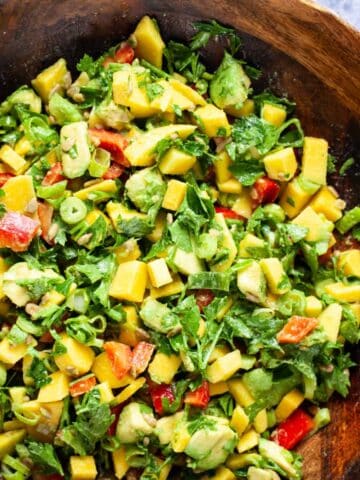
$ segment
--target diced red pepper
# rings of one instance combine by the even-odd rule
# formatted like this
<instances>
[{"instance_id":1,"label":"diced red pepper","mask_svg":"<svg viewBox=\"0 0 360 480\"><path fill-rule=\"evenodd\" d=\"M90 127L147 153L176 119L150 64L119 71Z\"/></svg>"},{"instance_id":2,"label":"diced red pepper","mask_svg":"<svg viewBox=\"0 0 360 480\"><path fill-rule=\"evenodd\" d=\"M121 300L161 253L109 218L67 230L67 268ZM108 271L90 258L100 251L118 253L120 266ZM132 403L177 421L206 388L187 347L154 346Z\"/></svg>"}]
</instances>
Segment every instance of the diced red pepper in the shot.
<instances>
[{"instance_id":1,"label":"diced red pepper","mask_svg":"<svg viewBox=\"0 0 360 480\"><path fill-rule=\"evenodd\" d=\"M121 379L128 374L131 368L132 364L132 352L129 346L119 342L112 341L104 343L104 348L109 358L114 375L119 379Z\"/></svg>"},{"instance_id":2,"label":"diced red pepper","mask_svg":"<svg viewBox=\"0 0 360 480\"><path fill-rule=\"evenodd\" d=\"M290 415L287 419L280 423L271 436L274 441L286 449L292 449L314 428L314 419L311 417L301 409L298 409Z\"/></svg>"},{"instance_id":3,"label":"diced red pepper","mask_svg":"<svg viewBox=\"0 0 360 480\"><path fill-rule=\"evenodd\" d=\"M107 56L104 60L102 64L104 68L107 68L110 63L127 63L131 64L134 59L135 55L135 51L134 50L129 44L125 43L115 52L114 56Z\"/></svg>"},{"instance_id":4,"label":"diced red pepper","mask_svg":"<svg viewBox=\"0 0 360 480\"><path fill-rule=\"evenodd\" d=\"M243 217L230 208L226 207L219 206L215 206L215 212L217 213L221 213L225 218L230 219L240 220L244 218Z\"/></svg>"},{"instance_id":5,"label":"diced red pepper","mask_svg":"<svg viewBox=\"0 0 360 480\"><path fill-rule=\"evenodd\" d=\"M186 393L185 400L184 400L186 404L189 404L196 407L202 408L206 408L209 402L210 398L209 386L208 382L205 379L200 386L198 388L191 392Z\"/></svg>"},{"instance_id":6,"label":"diced red pepper","mask_svg":"<svg viewBox=\"0 0 360 480\"><path fill-rule=\"evenodd\" d=\"M326 265L331 259L333 255L334 251L333 247L330 247L326 252L318 257L318 260L321 265Z\"/></svg>"},{"instance_id":7,"label":"diced red pepper","mask_svg":"<svg viewBox=\"0 0 360 480\"><path fill-rule=\"evenodd\" d=\"M91 390L96 384L96 379L95 375L92 375L85 378L77 380L77 381L72 383L69 388L70 394L72 397L76 397L81 395Z\"/></svg>"},{"instance_id":8,"label":"diced red pepper","mask_svg":"<svg viewBox=\"0 0 360 480\"><path fill-rule=\"evenodd\" d=\"M173 390L172 385L164 384L159 385L154 383L150 383L149 386L150 395L152 400L153 406L156 412L160 415L164 413L163 400L167 399L170 405L173 401L174 403L175 398Z\"/></svg>"},{"instance_id":9,"label":"diced red pepper","mask_svg":"<svg viewBox=\"0 0 360 480\"><path fill-rule=\"evenodd\" d=\"M150 361L152 355L154 351L155 347L153 344L148 343L144 341L140 341L134 348L133 351L131 372L132 376L136 377L137 376L145 371Z\"/></svg>"},{"instance_id":10,"label":"diced red pepper","mask_svg":"<svg viewBox=\"0 0 360 480\"><path fill-rule=\"evenodd\" d=\"M124 170L124 168L118 164L114 162L113 162L105 173L102 178L106 180L109 179L114 179L118 178L123 174Z\"/></svg>"},{"instance_id":11,"label":"diced red pepper","mask_svg":"<svg viewBox=\"0 0 360 480\"><path fill-rule=\"evenodd\" d=\"M318 323L317 319L312 317L308 317L298 316L294 315L296 316L292 316L277 335L277 339L279 343L298 343L302 340L312 331L317 327Z\"/></svg>"},{"instance_id":12,"label":"diced red pepper","mask_svg":"<svg viewBox=\"0 0 360 480\"><path fill-rule=\"evenodd\" d=\"M42 181L42 185L45 186L49 186L59 182L65 179L63 175L62 165L61 162L55 162L57 163L53 164L46 174Z\"/></svg>"},{"instance_id":13,"label":"diced red pepper","mask_svg":"<svg viewBox=\"0 0 360 480\"><path fill-rule=\"evenodd\" d=\"M215 296L211 290L207 289L199 289L195 294L195 299L200 311L201 312L202 312L204 308L210 304L213 300Z\"/></svg>"},{"instance_id":14,"label":"diced red pepper","mask_svg":"<svg viewBox=\"0 0 360 480\"><path fill-rule=\"evenodd\" d=\"M41 236L46 242L51 243L48 236L49 230L51 226L52 222L53 214L54 209L53 208L50 204L46 202L42 203L43 202L38 202L38 215L41 227Z\"/></svg>"},{"instance_id":15,"label":"diced red pepper","mask_svg":"<svg viewBox=\"0 0 360 480\"><path fill-rule=\"evenodd\" d=\"M51 331L47 331L43 333L39 340L40 342L45 343L53 343L54 339L50 332Z\"/></svg>"},{"instance_id":16,"label":"diced red pepper","mask_svg":"<svg viewBox=\"0 0 360 480\"><path fill-rule=\"evenodd\" d=\"M15 252L22 252L27 250L31 242L36 235L40 227L40 223L39 222L17 212L8 212L0 219L0 248L9 248Z\"/></svg>"},{"instance_id":17,"label":"diced red pepper","mask_svg":"<svg viewBox=\"0 0 360 480\"><path fill-rule=\"evenodd\" d=\"M10 173L4 173L0 174L0 187L2 187L10 178L14 177L14 175Z\"/></svg>"},{"instance_id":18,"label":"diced red pepper","mask_svg":"<svg viewBox=\"0 0 360 480\"><path fill-rule=\"evenodd\" d=\"M111 412L113 416L114 414L114 420L110 426L107 431L107 434L110 436L114 436L116 432L116 429L118 421L120 414L123 409L125 405L126 404L120 404L113 407L111 407Z\"/></svg>"},{"instance_id":19,"label":"diced red pepper","mask_svg":"<svg viewBox=\"0 0 360 480\"><path fill-rule=\"evenodd\" d=\"M262 204L273 203L276 199L280 191L280 187L278 183L271 179L267 177L260 178L254 183L251 194L252 194L252 197L257 205Z\"/></svg>"},{"instance_id":20,"label":"diced red pepper","mask_svg":"<svg viewBox=\"0 0 360 480\"><path fill-rule=\"evenodd\" d=\"M113 160L120 165L126 167L130 166L127 160L124 155L124 151L128 144L128 141L119 133L112 132L104 129L94 129L89 129L89 136L97 146L106 150L111 153Z\"/></svg>"}]
</instances>

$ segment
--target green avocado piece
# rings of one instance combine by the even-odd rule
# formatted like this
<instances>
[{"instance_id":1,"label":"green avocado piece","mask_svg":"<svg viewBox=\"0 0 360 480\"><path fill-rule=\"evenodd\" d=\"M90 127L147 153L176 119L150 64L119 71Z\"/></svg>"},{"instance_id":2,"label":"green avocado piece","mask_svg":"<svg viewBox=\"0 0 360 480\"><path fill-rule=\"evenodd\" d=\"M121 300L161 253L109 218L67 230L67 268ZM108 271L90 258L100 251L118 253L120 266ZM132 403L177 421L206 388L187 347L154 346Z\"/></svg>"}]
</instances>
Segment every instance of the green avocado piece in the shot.
<instances>
[{"instance_id":1,"label":"green avocado piece","mask_svg":"<svg viewBox=\"0 0 360 480\"><path fill-rule=\"evenodd\" d=\"M245 296L248 300L257 303L261 303L265 301L266 295L266 280L259 263L255 261L249 261L245 260L243 268L238 271L237 278L237 285L239 289Z\"/></svg>"},{"instance_id":2,"label":"green avocado piece","mask_svg":"<svg viewBox=\"0 0 360 480\"><path fill-rule=\"evenodd\" d=\"M40 113L42 107L40 98L32 89L27 86L22 86L16 90L0 104L0 115L4 115L10 111L14 105L19 104L23 104L28 105L30 111L36 113Z\"/></svg>"},{"instance_id":3,"label":"green avocado piece","mask_svg":"<svg viewBox=\"0 0 360 480\"><path fill-rule=\"evenodd\" d=\"M49 101L49 113L54 117L56 121L59 125L63 125L67 123L77 122L82 120L82 116L80 112L77 107L68 100L64 98L60 95L58 93L54 93L51 97Z\"/></svg>"},{"instance_id":4,"label":"green avocado piece","mask_svg":"<svg viewBox=\"0 0 360 480\"><path fill-rule=\"evenodd\" d=\"M171 310L167 306L156 300L150 297L147 297L142 304L140 311L140 316L146 326L152 329L161 333L167 333L175 328L178 324L177 318L173 315L171 315Z\"/></svg>"},{"instance_id":5,"label":"green avocado piece","mask_svg":"<svg viewBox=\"0 0 360 480\"><path fill-rule=\"evenodd\" d=\"M222 109L233 107L240 108L248 96L248 92L250 84L250 80L238 60L234 59L229 53L225 52L222 62L212 78L210 85L210 96L215 105Z\"/></svg>"},{"instance_id":6,"label":"green avocado piece","mask_svg":"<svg viewBox=\"0 0 360 480\"><path fill-rule=\"evenodd\" d=\"M156 212L161 204L166 191L166 183L157 169L151 168L145 168L131 175L125 185L125 189L128 196L134 205L143 213L148 213L152 209L156 209Z\"/></svg>"},{"instance_id":7,"label":"green avocado piece","mask_svg":"<svg viewBox=\"0 0 360 480\"><path fill-rule=\"evenodd\" d=\"M135 443L153 432L156 422L151 408L144 404L136 402L133 402L123 408L119 418L116 431L116 435L122 444Z\"/></svg>"},{"instance_id":8,"label":"green avocado piece","mask_svg":"<svg viewBox=\"0 0 360 480\"><path fill-rule=\"evenodd\" d=\"M90 163L91 156L88 141L88 132L87 123L83 121L75 122L62 126L60 134L60 141L62 152L62 163L64 175L71 179L81 177L86 171Z\"/></svg>"}]
</instances>

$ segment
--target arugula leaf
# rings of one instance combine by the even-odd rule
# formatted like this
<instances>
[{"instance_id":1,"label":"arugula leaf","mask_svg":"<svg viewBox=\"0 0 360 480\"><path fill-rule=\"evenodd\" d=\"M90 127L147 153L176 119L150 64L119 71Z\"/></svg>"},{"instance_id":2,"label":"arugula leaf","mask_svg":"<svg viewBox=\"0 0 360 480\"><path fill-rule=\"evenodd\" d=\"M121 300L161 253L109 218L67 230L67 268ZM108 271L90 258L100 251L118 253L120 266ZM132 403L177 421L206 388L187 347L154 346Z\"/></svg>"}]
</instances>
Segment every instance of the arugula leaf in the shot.
<instances>
[{"instance_id":1,"label":"arugula leaf","mask_svg":"<svg viewBox=\"0 0 360 480\"><path fill-rule=\"evenodd\" d=\"M33 356L33 358L29 368L26 373L26 375L33 378L35 387L40 388L46 385L50 382L49 374L47 370L44 362L37 356Z\"/></svg>"},{"instance_id":2,"label":"arugula leaf","mask_svg":"<svg viewBox=\"0 0 360 480\"><path fill-rule=\"evenodd\" d=\"M253 159L251 160L237 160L235 164L230 167L231 172L233 173L236 178L240 181L242 185L247 186L252 186L256 181L258 179L264 175L264 169L262 165L259 161Z\"/></svg>"},{"instance_id":3,"label":"arugula leaf","mask_svg":"<svg viewBox=\"0 0 360 480\"><path fill-rule=\"evenodd\" d=\"M31 458L35 465L41 467L41 471L45 473L57 473L61 475L65 475L64 474L62 467L53 445L46 443L38 442L34 440L27 440L26 444Z\"/></svg>"},{"instance_id":4,"label":"arugula leaf","mask_svg":"<svg viewBox=\"0 0 360 480\"><path fill-rule=\"evenodd\" d=\"M233 28L225 27L214 20L208 22L194 22L194 27L196 28L197 32L193 37L190 43L191 50L197 50L207 45L207 44L212 37L216 37L220 36L228 38L231 55L233 55L237 52L243 42L237 33Z\"/></svg>"},{"instance_id":5,"label":"arugula leaf","mask_svg":"<svg viewBox=\"0 0 360 480\"><path fill-rule=\"evenodd\" d=\"M280 106L286 109L287 113L289 114L293 112L296 106L295 102L291 101L285 97L279 97L275 95L269 90L266 90L254 96L253 97L253 101L254 100L257 112L260 113L263 106L267 103Z\"/></svg>"},{"instance_id":6,"label":"arugula leaf","mask_svg":"<svg viewBox=\"0 0 360 480\"><path fill-rule=\"evenodd\" d=\"M205 66L199 61L199 54L193 51L185 45L174 41L169 41L164 51L164 55L166 59L169 72L171 74L176 71L184 75L188 81L194 83L198 82L205 72L206 70Z\"/></svg>"},{"instance_id":7,"label":"arugula leaf","mask_svg":"<svg viewBox=\"0 0 360 480\"><path fill-rule=\"evenodd\" d=\"M86 54L84 54L84 55L77 64L76 67L79 72L84 72L88 74L90 78L94 77L98 74L103 60L103 56L98 59L99 60L94 60L90 55Z\"/></svg>"},{"instance_id":8,"label":"arugula leaf","mask_svg":"<svg viewBox=\"0 0 360 480\"><path fill-rule=\"evenodd\" d=\"M118 228L121 233L130 238L140 238L145 236L153 230L154 226L150 219L145 219L134 217L128 220L124 220L120 218L117 223Z\"/></svg>"},{"instance_id":9,"label":"arugula leaf","mask_svg":"<svg viewBox=\"0 0 360 480\"><path fill-rule=\"evenodd\" d=\"M228 292L230 287L231 276L229 272L200 272L195 274L191 274L188 278L188 289L205 289L225 291Z\"/></svg>"}]
</instances>

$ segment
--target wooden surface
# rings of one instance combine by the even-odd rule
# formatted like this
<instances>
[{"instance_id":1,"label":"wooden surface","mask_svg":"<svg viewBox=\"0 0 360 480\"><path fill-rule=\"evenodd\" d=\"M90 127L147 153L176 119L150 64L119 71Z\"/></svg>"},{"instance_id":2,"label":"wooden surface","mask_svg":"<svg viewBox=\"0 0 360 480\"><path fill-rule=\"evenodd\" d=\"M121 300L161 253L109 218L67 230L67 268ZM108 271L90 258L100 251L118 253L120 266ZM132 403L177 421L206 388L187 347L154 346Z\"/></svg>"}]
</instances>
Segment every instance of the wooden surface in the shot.
<instances>
[{"instance_id":1,"label":"wooden surface","mask_svg":"<svg viewBox=\"0 0 360 480\"><path fill-rule=\"evenodd\" d=\"M252 64L261 68L264 73L262 79L255 83L255 90L270 85L275 93L286 93L298 103L297 112L308 135L323 136L329 140L332 152L342 161L352 155L358 160L345 177L334 174L331 181L351 206L360 203L359 189L360 181L360 127L358 114L360 107L359 34L328 12L307 2L294 0L83 0L0 0L0 100L22 83L28 82L43 68L61 56L68 58L71 69L85 52L96 55L131 32L137 20L146 13L156 16L166 39L188 40L193 33L192 20L214 18L239 30L244 40L243 56ZM331 403L333 422L329 427L302 445L300 449L305 455L304 471L306 480L360 480L360 392L360 372L357 368L352 375L353 384L350 397L345 401L335 397ZM216 66L222 54L221 44L214 42L204 52L205 59L210 68Z\"/></svg>"}]
</instances>

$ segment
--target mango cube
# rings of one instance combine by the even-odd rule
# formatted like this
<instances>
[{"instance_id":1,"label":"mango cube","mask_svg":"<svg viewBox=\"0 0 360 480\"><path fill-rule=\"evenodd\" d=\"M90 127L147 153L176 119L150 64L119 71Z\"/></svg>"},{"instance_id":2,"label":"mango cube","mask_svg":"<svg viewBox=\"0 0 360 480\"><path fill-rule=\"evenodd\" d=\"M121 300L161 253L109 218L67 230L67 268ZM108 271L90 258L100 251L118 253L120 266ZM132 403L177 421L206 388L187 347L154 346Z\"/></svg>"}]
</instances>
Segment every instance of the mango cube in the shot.
<instances>
[{"instance_id":1,"label":"mango cube","mask_svg":"<svg viewBox=\"0 0 360 480\"><path fill-rule=\"evenodd\" d=\"M255 109L255 104L254 100L250 99L246 99L242 106L239 108L234 107L236 106L231 106L225 107L225 109L226 113L234 117L239 118L241 117L250 115L254 113Z\"/></svg>"},{"instance_id":2,"label":"mango cube","mask_svg":"<svg viewBox=\"0 0 360 480\"><path fill-rule=\"evenodd\" d=\"M283 397L275 410L275 414L278 422L281 422L290 416L301 404L304 400L304 396L298 389L294 389L288 393Z\"/></svg>"},{"instance_id":3,"label":"mango cube","mask_svg":"<svg viewBox=\"0 0 360 480\"><path fill-rule=\"evenodd\" d=\"M228 257L222 261L217 263L211 267L211 270L219 272L223 272L228 270L233 263L237 255L237 248L235 242L229 229L226 223L224 216L220 213L215 213L214 221L218 224L222 231L222 239L220 243L220 248L226 248L228 252Z\"/></svg>"},{"instance_id":4,"label":"mango cube","mask_svg":"<svg viewBox=\"0 0 360 480\"><path fill-rule=\"evenodd\" d=\"M159 30L155 21L148 16L144 16L138 24L133 34L136 41L135 53L137 57L145 60L157 67L161 69L162 65L162 57L165 46L160 34Z\"/></svg>"},{"instance_id":5,"label":"mango cube","mask_svg":"<svg viewBox=\"0 0 360 480\"><path fill-rule=\"evenodd\" d=\"M280 127L284 122L286 118L287 114L286 110L285 108L281 106L268 103L265 103L262 108L261 111L261 117L269 123L275 126L276 127Z\"/></svg>"},{"instance_id":6,"label":"mango cube","mask_svg":"<svg viewBox=\"0 0 360 480\"><path fill-rule=\"evenodd\" d=\"M321 185L326 185L327 164L328 154L328 142L323 139L311 137L305 137L304 139L302 161L302 173L305 178L311 180L311 181Z\"/></svg>"},{"instance_id":7,"label":"mango cube","mask_svg":"<svg viewBox=\"0 0 360 480\"><path fill-rule=\"evenodd\" d=\"M100 383L107 382L112 389L119 388L123 387L129 384L133 379L131 376L127 375L121 379L118 379L113 372L113 370L108 356L106 352L103 352L96 357L92 366L92 371L95 375L97 379Z\"/></svg>"},{"instance_id":8,"label":"mango cube","mask_svg":"<svg viewBox=\"0 0 360 480\"><path fill-rule=\"evenodd\" d=\"M258 445L259 441L259 435L254 429L250 429L250 430L242 435L238 442L237 447L237 451L240 453L250 450Z\"/></svg>"},{"instance_id":9,"label":"mango cube","mask_svg":"<svg viewBox=\"0 0 360 480\"><path fill-rule=\"evenodd\" d=\"M115 180L104 180L99 182L98 182L91 185L75 192L74 196L82 200L92 200L92 194L97 191L107 193L117 193L117 186Z\"/></svg>"},{"instance_id":10,"label":"mango cube","mask_svg":"<svg viewBox=\"0 0 360 480\"><path fill-rule=\"evenodd\" d=\"M339 282L336 283L330 284L325 286L325 291L334 298L342 302L356 302L360 301L360 283L354 284L346 284Z\"/></svg>"},{"instance_id":11,"label":"mango cube","mask_svg":"<svg viewBox=\"0 0 360 480\"><path fill-rule=\"evenodd\" d=\"M305 315L309 317L318 317L322 310L322 303L317 297L313 296L307 296L306 298Z\"/></svg>"},{"instance_id":12,"label":"mango cube","mask_svg":"<svg viewBox=\"0 0 360 480\"><path fill-rule=\"evenodd\" d=\"M196 162L196 157L174 147L172 147L167 151L161 159L159 164L159 168L162 173L166 175L183 175L189 170L193 167Z\"/></svg>"},{"instance_id":13,"label":"mango cube","mask_svg":"<svg viewBox=\"0 0 360 480\"><path fill-rule=\"evenodd\" d=\"M201 106L206 105L206 102L204 98L193 88L187 85L183 82L178 79L174 78L172 78L168 81L173 89L181 94L185 97L195 105L199 105Z\"/></svg>"},{"instance_id":14,"label":"mango cube","mask_svg":"<svg viewBox=\"0 0 360 480\"><path fill-rule=\"evenodd\" d=\"M127 101L131 114L136 118L144 118L152 116L159 112L159 109L155 108L151 103L146 93L145 89L139 89L135 83L127 100Z\"/></svg>"},{"instance_id":15,"label":"mango cube","mask_svg":"<svg viewBox=\"0 0 360 480\"><path fill-rule=\"evenodd\" d=\"M269 258L261 259L259 262L264 274L271 292L276 295L282 295L289 291L291 287L289 280L284 270L281 262L278 258L274 257L275 258Z\"/></svg>"},{"instance_id":16,"label":"mango cube","mask_svg":"<svg viewBox=\"0 0 360 480\"><path fill-rule=\"evenodd\" d=\"M180 276L176 274L172 276L172 282L162 287L158 288L150 287L150 296L155 299L174 295L178 294L182 292L184 288L184 284L181 279Z\"/></svg>"},{"instance_id":17,"label":"mango cube","mask_svg":"<svg viewBox=\"0 0 360 480\"><path fill-rule=\"evenodd\" d=\"M14 451L17 444L22 442L25 437L26 433L26 429L18 429L20 430L7 431L3 433L0 433L0 460L2 460L6 455L10 455Z\"/></svg>"},{"instance_id":18,"label":"mango cube","mask_svg":"<svg viewBox=\"0 0 360 480\"><path fill-rule=\"evenodd\" d=\"M247 428L249 424L249 418L242 407L238 405L234 408L230 424L230 426L238 433L239 437L244 433Z\"/></svg>"},{"instance_id":19,"label":"mango cube","mask_svg":"<svg viewBox=\"0 0 360 480\"><path fill-rule=\"evenodd\" d=\"M27 164L26 160L21 156L13 149L8 145L3 145L0 149L0 161L4 163L8 167L9 167L12 173L16 174L22 170Z\"/></svg>"},{"instance_id":20,"label":"mango cube","mask_svg":"<svg viewBox=\"0 0 360 480\"><path fill-rule=\"evenodd\" d=\"M229 169L230 165L232 164L232 160L228 154L224 149L222 152L217 155L214 164L214 166L216 178L217 183L223 183L232 178L233 176Z\"/></svg>"},{"instance_id":21,"label":"mango cube","mask_svg":"<svg viewBox=\"0 0 360 480\"><path fill-rule=\"evenodd\" d=\"M220 136L226 137L230 135L231 129L225 113L224 111L211 104L206 104L208 105L197 108L195 112L195 117L204 133L211 138L215 137Z\"/></svg>"},{"instance_id":22,"label":"mango cube","mask_svg":"<svg viewBox=\"0 0 360 480\"><path fill-rule=\"evenodd\" d=\"M230 353L231 350L230 349L227 345L217 345L212 351L208 361L209 365L210 364L219 359Z\"/></svg>"},{"instance_id":23,"label":"mango cube","mask_svg":"<svg viewBox=\"0 0 360 480\"><path fill-rule=\"evenodd\" d=\"M352 249L339 253L337 267L343 271L345 275L350 276L360 277L360 250L356 249Z\"/></svg>"},{"instance_id":24,"label":"mango cube","mask_svg":"<svg viewBox=\"0 0 360 480\"><path fill-rule=\"evenodd\" d=\"M130 467L127 462L126 459L126 452L125 447L122 446L116 450L112 451L112 456L114 471L116 478L120 480L124 478L127 472Z\"/></svg>"},{"instance_id":25,"label":"mango cube","mask_svg":"<svg viewBox=\"0 0 360 480\"><path fill-rule=\"evenodd\" d=\"M145 377L141 377L133 381L118 394L114 399L112 403L113 404L118 405L125 402L133 396L136 392L142 388L146 381Z\"/></svg>"},{"instance_id":26,"label":"mango cube","mask_svg":"<svg viewBox=\"0 0 360 480\"><path fill-rule=\"evenodd\" d=\"M239 350L235 350L231 352L218 359L208 367L207 366L206 375L210 383L217 383L221 381L225 381L232 377L241 367L241 354Z\"/></svg>"},{"instance_id":27,"label":"mango cube","mask_svg":"<svg viewBox=\"0 0 360 480\"><path fill-rule=\"evenodd\" d=\"M136 80L130 68L125 67L120 70L113 73L112 91L114 103L120 105L124 106L128 106L128 101Z\"/></svg>"},{"instance_id":28,"label":"mango cube","mask_svg":"<svg viewBox=\"0 0 360 480\"><path fill-rule=\"evenodd\" d=\"M149 262L147 266L148 270L149 278L151 283L155 288L159 288L172 282L172 278L170 272L166 263L164 259L160 258Z\"/></svg>"},{"instance_id":29,"label":"mango cube","mask_svg":"<svg viewBox=\"0 0 360 480\"><path fill-rule=\"evenodd\" d=\"M141 325L137 312L136 308L133 306L124 306L123 309L126 314L126 321L120 325L119 341L133 347L137 345L141 339L139 335L138 331Z\"/></svg>"},{"instance_id":30,"label":"mango cube","mask_svg":"<svg viewBox=\"0 0 360 480\"><path fill-rule=\"evenodd\" d=\"M241 192L232 207L232 208L236 213L245 218L248 219L251 217L253 209L253 201L251 197L249 188L243 188Z\"/></svg>"},{"instance_id":31,"label":"mango cube","mask_svg":"<svg viewBox=\"0 0 360 480\"><path fill-rule=\"evenodd\" d=\"M173 179L168 182L166 191L165 195L163 199L162 207L168 210L177 211L179 208L185 197L187 187L186 183Z\"/></svg>"},{"instance_id":32,"label":"mango cube","mask_svg":"<svg viewBox=\"0 0 360 480\"><path fill-rule=\"evenodd\" d=\"M318 187L314 187L313 189L308 188L304 188L304 182L301 177L295 177L292 181L288 183L281 197L280 201L280 205L284 210L289 218L293 218L300 213L300 212L309 201L314 193L315 193Z\"/></svg>"},{"instance_id":33,"label":"mango cube","mask_svg":"<svg viewBox=\"0 0 360 480\"><path fill-rule=\"evenodd\" d=\"M7 365L12 366L24 357L25 357L29 347L35 343L31 336L29 344L26 342L18 344L12 344L6 336L0 341L0 362L1 362Z\"/></svg>"},{"instance_id":34,"label":"mango cube","mask_svg":"<svg viewBox=\"0 0 360 480\"><path fill-rule=\"evenodd\" d=\"M37 210L37 201L32 178L30 175L19 175L8 180L2 188L4 192L4 196L0 200L9 211L16 211L23 214L34 214ZM20 191L22 195L18 195Z\"/></svg>"},{"instance_id":35,"label":"mango cube","mask_svg":"<svg viewBox=\"0 0 360 480\"><path fill-rule=\"evenodd\" d=\"M229 391L228 387L227 382L221 381L223 382L213 383L209 383L209 388L210 396L214 396L221 395Z\"/></svg>"},{"instance_id":36,"label":"mango cube","mask_svg":"<svg viewBox=\"0 0 360 480\"><path fill-rule=\"evenodd\" d=\"M106 381L96 385L97 390L99 391L100 397L100 402L103 403L110 403L114 398L114 396L111 388L108 382Z\"/></svg>"},{"instance_id":37,"label":"mango cube","mask_svg":"<svg viewBox=\"0 0 360 480\"><path fill-rule=\"evenodd\" d=\"M137 260L141 255L141 251L138 245L137 240L131 238L115 249L114 251L116 258L118 264L126 262L133 260Z\"/></svg>"},{"instance_id":38,"label":"mango cube","mask_svg":"<svg viewBox=\"0 0 360 480\"><path fill-rule=\"evenodd\" d=\"M353 303L355 304L351 304L350 307L357 320L357 321L360 326L360 303Z\"/></svg>"},{"instance_id":39,"label":"mango cube","mask_svg":"<svg viewBox=\"0 0 360 480\"><path fill-rule=\"evenodd\" d=\"M246 407L255 402L253 397L241 379L234 379L229 381L228 382L229 391L237 403L243 407Z\"/></svg>"},{"instance_id":40,"label":"mango cube","mask_svg":"<svg viewBox=\"0 0 360 480\"><path fill-rule=\"evenodd\" d=\"M264 157L264 165L269 178L280 181L287 181L291 180L294 176L296 172L297 168L297 162L295 154L294 149L290 147L269 154Z\"/></svg>"},{"instance_id":41,"label":"mango cube","mask_svg":"<svg viewBox=\"0 0 360 480\"><path fill-rule=\"evenodd\" d=\"M66 62L62 57L55 63L47 68L37 75L37 76L32 82L33 87L41 97L44 102L48 102L50 96L55 90L59 92L63 91L66 84L68 73Z\"/></svg>"},{"instance_id":42,"label":"mango cube","mask_svg":"<svg viewBox=\"0 0 360 480\"><path fill-rule=\"evenodd\" d=\"M336 303L332 303L323 310L318 317L319 325L322 326L327 336L329 341L336 343L339 332L342 315L342 306Z\"/></svg>"},{"instance_id":43,"label":"mango cube","mask_svg":"<svg viewBox=\"0 0 360 480\"><path fill-rule=\"evenodd\" d=\"M118 222L120 219L126 221L136 218L146 220L147 218L146 214L137 211L132 209L129 209L124 205L120 203L109 201L106 206L106 210L108 214L115 229L119 232ZM128 249L135 245L128 242L124 248L122 245L119 248L123 247L123 249L119 250L121 255L124 251L124 249Z\"/></svg>"},{"instance_id":44,"label":"mango cube","mask_svg":"<svg viewBox=\"0 0 360 480\"><path fill-rule=\"evenodd\" d=\"M213 480L232 480L236 478L233 472L229 469L223 466L221 466L217 468L215 472L215 475L211 477L212 479Z\"/></svg>"},{"instance_id":45,"label":"mango cube","mask_svg":"<svg viewBox=\"0 0 360 480\"><path fill-rule=\"evenodd\" d=\"M170 355L167 355L161 352L157 352L154 357L148 368L148 372L152 380L157 383L163 383L170 384L178 370L182 362L180 357L174 354Z\"/></svg>"},{"instance_id":46,"label":"mango cube","mask_svg":"<svg viewBox=\"0 0 360 480\"><path fill-rule=\"evenodd\" d=\"M268 420L267 413L266 409L262 409L256 416L253 423L255 428L256 432L260 434L266 431L268 427Z\"/></svg>"},{"instance_id":47,"label":"mango cube","mask_svg":"<svg viewBox=\"0 0 360 480\"><path fill-rule=\"evenodd\" d=\"M250 233L247 233L240 242L239 245L239 256L242 258L254 258L254 251L256 251L256 249L261 249L265 248L266 244L265 244L264 240L261 239Z\"/></svg>"},{"instance_id":48,"label":"mango cube","mask_svg":"<svg viewBox=\"0 0 360 480\"><path fill-rule=\"evenodd\" d=\"M109 295L110 296L119 300L126 300L130 302L140 302L143 300L147 281L147 268L146 263L135 260L126 262L119 265L116 273L110 286Z\"/></svg>"},{"instance_id":49,"label":"mango cube","mask_svg":"<svg viewBox=\"0 0 360 480\"><path fill-rule=\"evenodd\" d=\"M310 242L315 242L321 240L326 236L330 238L330 231L333 225L329 221L315 212L312 207L309 206L304 209L297 217L292 220L292 223L308 228L308 232L305 239Z\"/></svg>"},{"instance_id":50,"label":"mango cube","mask_svg":"<svg viewBox=\"0 0 360 480\"><path fill-rule=\"evenodd\" d=\"M69 395L69 378L64 372L58 371L48 376L51 382L40 388L38 395L38 402L43 403L54 402L62 400Z\"/></svg>"},{"instance_id":51,"label":"mango cube","mask_svg":"<svg viewBox=\"0 0 360 480\"><path fill-rule=\"evenodd\" d=\"M341 199L340 201L338 197L333 190L326 186L323 186L311 201L309 205L312 207L315 212L324 214L327 219L333 222L335 222L341 218L342 214L342 210L345 206L345 204Z\"/></svg>"},{"instance_id":52,"label":"mango cube","mask_svg":"<svg viewBox=\"0 0 360 480\"><path fill-rule=\"evenodd\" d=\"M54 360L59 370L70 376L76 377L81 376L89 372L93 363L95 356L94 352L91 347L87 346L64 333L59 334L59 341L66 349L65 353L55 356Z\"/></svg>"},{"instance_id":53,"label":"mango cube","mask_svg":"<svg viewBox=\"0 0 360 480\"><path fill-rule=\"evenodd\" d=\"M222 183L217 184L219 191L226 193L236 194L240 194L242 190L242 184L235 178L230 178L230 179Z\"/></svg>"},{"instance_id":54,"label":"mango cube","mask_svg":"<svg viewBox=\"0 0 360 480\"><path fill-rule=\"evenodd\" d=\"M26 428L28 435L41 442L52 442L57 430L63 410L64 402L60 401L42 403L36 402L26 402L34 405L33 412L37 415L39 415L38 423L34 425L26 425Z\"/></svg>"},{"instance_id":55,"label":"mango cube","mask_svg":"<svg viewBox=\"0 0 360 480\"><path fill-rule=\"evenodd\" d=\"M160 240L162 236L166 223L166 212L162 211L160 211L155 220L155 226L151 233L146 236L147 239L154 243Z\"/></svg>"},{"instance_id":56,"label":"mango cube","mask_svg":"<svg viewBox=\"0 0 360 480\"><path fill-rule=\"evenodd\" d=\"M70 468L71 480L95 480L97 474L97 470L94 458L93 456L70 456Z\"/></svg>"},{"instance_id":57,"label":"mango cube","mask_svg":"<svg viewBox=\"0 0 360 480\"><path fill-rule=\"evenodd\" d=\"M23 137L19 139L14 148L15 152L22 157L25 157L28 153L32 152L33 148L30 142L26 137L27 136L23 136Z\"/></svg>"}]
</instances>

